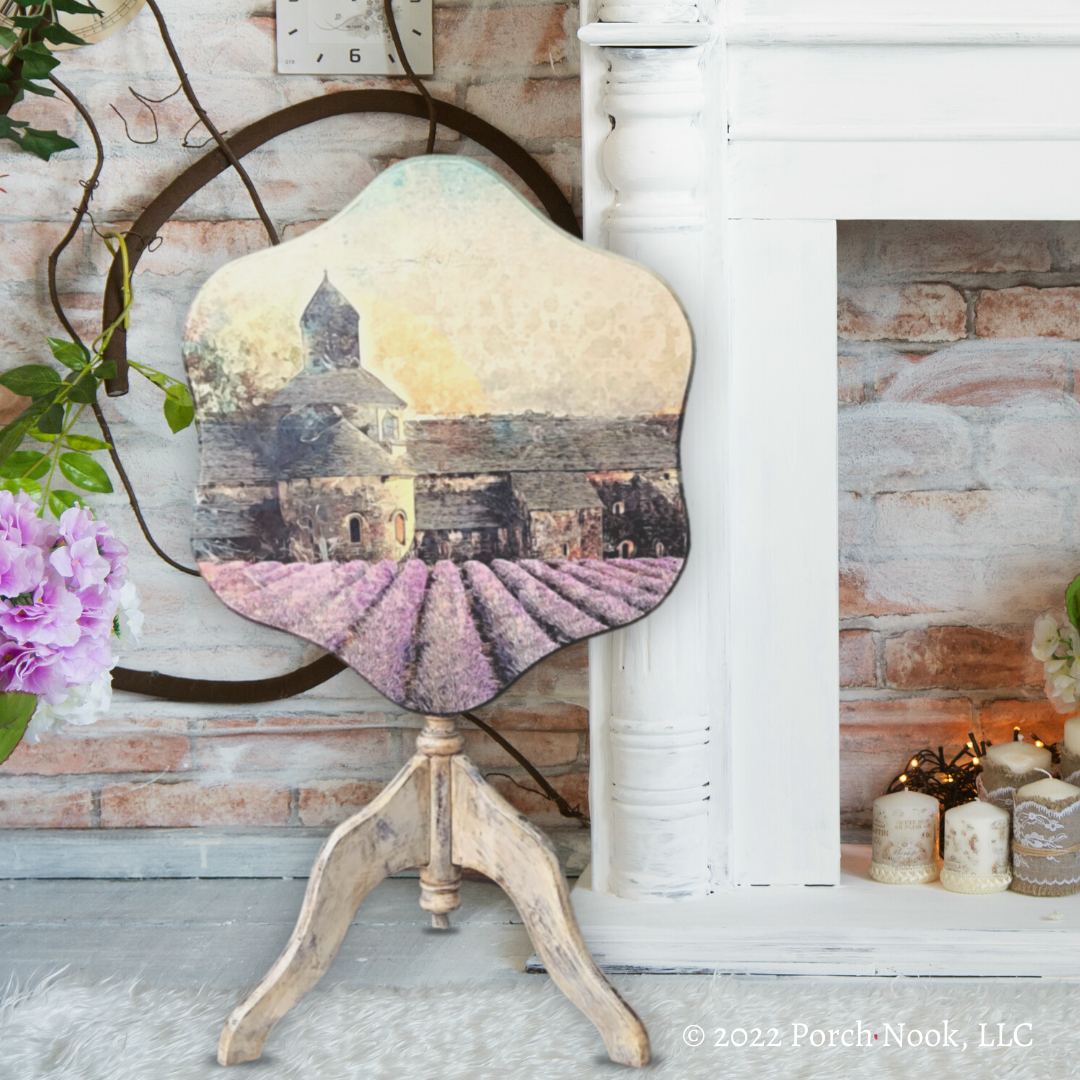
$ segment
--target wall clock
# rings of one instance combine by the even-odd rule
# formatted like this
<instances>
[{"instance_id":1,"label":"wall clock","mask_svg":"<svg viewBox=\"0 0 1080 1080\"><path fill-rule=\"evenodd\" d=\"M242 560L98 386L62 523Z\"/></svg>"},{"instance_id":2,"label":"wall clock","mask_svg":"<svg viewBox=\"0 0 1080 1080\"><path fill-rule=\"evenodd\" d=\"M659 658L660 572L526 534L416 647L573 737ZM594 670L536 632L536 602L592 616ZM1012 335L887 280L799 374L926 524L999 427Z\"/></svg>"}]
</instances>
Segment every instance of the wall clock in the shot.
<instances>
[{"instance_id":1,"label":"wall clock","mask_svg":"<svg viewBox=\"0 0 1080 1080\"><path fill-rule=\"evenodd\" d=\"M277 30L278 72L285 74L376 74L405 75L399 60L383 15L381 0L277 0ZM393 7L395 19L410 64L417 75L433 75L433 45L432 0L395 0Z\"/></svg>"},{"instance_id":2,"label":"wall clock","mask_svg":"<svg viewBox=\"0 0 1080 1080\"><path fill-rule=\"evenodd\" d=\"M132 21L144 5L145 0L96 0L96 6L103 11L101 15L72 14L60 13L59 20L62 26L83 39L88 44L94 44L101 41L122 29ZM50 46L56 51L80 47L72 45Z\"/></svg>"},{"instance_id":3,"label":"wall clock","mask_svg":"<svg viewBox=\"0 0 1080 1080\"><path fill-rule=\"evenodd\" d=\"M57 17L63 27L83 39L86 44L95 44L124 28L132 21L145 4L145 0L96 0L96 5L101 11L100 15L59 12ZM13 3L0 4L0 25L11 26L11 18L20 13ZM48 44L51 51L61 51L81 47L73 44Z\"/></svg>"}]
</instances>

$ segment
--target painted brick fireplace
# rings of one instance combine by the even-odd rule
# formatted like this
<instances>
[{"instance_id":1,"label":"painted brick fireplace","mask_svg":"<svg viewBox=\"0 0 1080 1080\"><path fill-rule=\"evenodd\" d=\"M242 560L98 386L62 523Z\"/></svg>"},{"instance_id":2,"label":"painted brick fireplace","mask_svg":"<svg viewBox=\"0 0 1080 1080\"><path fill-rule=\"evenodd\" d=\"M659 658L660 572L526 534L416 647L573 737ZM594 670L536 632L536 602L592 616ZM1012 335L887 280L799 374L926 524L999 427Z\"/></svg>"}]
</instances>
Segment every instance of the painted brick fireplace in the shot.
<instances>
[{"instance_id":1,"label":"painted brick fireplace","mask_svg":"<svg viewBox=\"0 0 1080 1080\"><path fill-rule=\"evenodd\" d=\"M840 820L845 828L869 826L871 805L917 747L945 745L951 755L961 748L970 733L997 742L1010 739L1015 725L1048 741L1060 739L1063 718L1044 697L1042 667L1030 654L1032 621L1041 611L1061 608L1064 588L1080 567L1076 496L1080 485L1080 414L1075 395L1075 367L1080 355L1080 224L1073 222L879 222L838 223L838 358L840 530Z\"/></svg>"},{"instance_id":2,"label":"painted brick fireplace","mask_svg":"<svg viewBox=\"0 0 1080 1080\"><path fill-rule=\"evenodd\" d=\"M586 238L648 263L675 285L696 328L697 362L684 435L684 470L694 538L686 575L667 605L648 620L590 646L593 864L574 897L587 939L604 964L628 969L931 974L1052 974L1074 969L1080 954L1080 911L1043 912L1010 894L989 905L958 904L939 887L892 889L868 881L865 850L841 847L840 825L865 827L869 803L914 748L1010 734L1015 722L1056 738L1061 724L1041 698L1039 673L1028 652L1032 615L1056 603L1076 568L1072 320L1077 298L1072 256L1080 191L1069 179L1080 162L1080 121L1067 88L1080 53L1080 21L1067 3L968 3L735 0L723 5L674 1L582 6L583 202Z\"/></svg>"}]
</instances>

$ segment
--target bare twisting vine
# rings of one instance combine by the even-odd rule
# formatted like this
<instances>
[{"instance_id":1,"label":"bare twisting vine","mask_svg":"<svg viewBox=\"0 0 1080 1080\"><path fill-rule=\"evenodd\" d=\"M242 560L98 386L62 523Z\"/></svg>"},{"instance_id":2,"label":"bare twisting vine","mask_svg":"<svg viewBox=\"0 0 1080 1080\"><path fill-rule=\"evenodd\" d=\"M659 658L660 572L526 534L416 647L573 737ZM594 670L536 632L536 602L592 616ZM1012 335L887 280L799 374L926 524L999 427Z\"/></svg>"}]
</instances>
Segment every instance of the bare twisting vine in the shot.
<instances>
[{"instance_id":1,"label":"bare twisting vine","mask_svg":"<svg viewBox=\"0 0 1080 1080\"><path fill-rule=\"evenodd\" d=\"M90 344L85 343L63 307L57 283L59 260L87 218L104 165L104 147L98 127L82 100L53 73L60 62L47 45L86 43L59 24L58 13L103 14L96 6L75 0L46 0L38 5L2 0L0 7L0 137L43 159L78 144L54 131L39 130L6 114L29 93L52 97L58 90L80 115L94 142L95 162L67 230L49 256L47 266L49 301L68 339L47 338L53 358L68 370L62 377L50 364L26 364L0 373L0 384L31 402L18 416L0 429L0 488L28 493L40 504L40 512L60 516L68 507L84 503L86 492L112 492L111 480L92 454L107 451L145 540L158 557L181 573L201 576L166 553L153 536L98 399L100 386L116 376L115 363L104 355L113 335L128 331L133 298L128 249L129 239L148 249L155 239L93 228L123 267L121 311ZM328 680L346 667L338 658L329 655L279 678L246 681L196 680L115 667L114 686L179 701L227 700L250 703L292 696ZM173 93L154 100L130 88L133 97L151 112L155 134L152 140L133 140L126 120L116 107L130 141L147 145L159 140L158 118L153 108L182 90L197 118L183 138L185 147L192 131L201 124L244 185L272 246L281 241L252 179L194 91L157 0L146 0L181 85ZM588 826L586 812L570 804L502 734L470 711L461 715L487 734L523 768L539 789L528 787L507 776L516 785L552 801L563 816ZM174 433L193 423L194 411L187 385L130 357L127 364L163 391L163 415ZM429 122L425 154L433 154L436 134L436 102L408 62L389 0L383 0L384 13L401 65L426 104ZM101 439L77 433L74 428L89 408L101 432ZM43 448L25 449L26 439Z\"/></svg>"}]
</instances>

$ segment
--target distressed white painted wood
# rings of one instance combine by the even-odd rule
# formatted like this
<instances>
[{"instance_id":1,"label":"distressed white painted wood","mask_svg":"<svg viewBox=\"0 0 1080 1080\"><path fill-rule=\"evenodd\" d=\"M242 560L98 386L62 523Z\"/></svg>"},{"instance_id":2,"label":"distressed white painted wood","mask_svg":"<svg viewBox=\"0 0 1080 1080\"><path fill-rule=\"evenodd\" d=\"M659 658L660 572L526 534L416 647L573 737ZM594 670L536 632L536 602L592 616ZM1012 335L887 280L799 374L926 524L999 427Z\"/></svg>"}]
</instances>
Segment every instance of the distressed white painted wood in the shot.
<instances>
[{"instance_id":1,"label":"distressed white painted wood","mask_svg":"<svg viewBox=\"0 0 1080 1080\"><path fill-rule=\"evenodd\" d=\"M1080 55L1080 44L1048 48L1032 45L1001 45L974 47L959 45L829 45L778 44L765 46L728 46L731 134L732 141L782 139L837 140L838 133L855 140L954 140L1077 138L1080 122L1071 92ZM970 92L978 87L978 109L971 109ZM1008 70L1008 80L990 77L991 72Z\"/></svg>"},{"instance_id":2,"label":"distressed white painted wood","mask_svg":"<svg viewBox=\"0 0 1080 1080\"><path fill-rule=\"evenodd\" d=\"M648 683L631 718L640 730L672 718L686 691L645 670L637 652L620 668L618 642L594 645L594 876L578 907L587 939L609 962L664 970L697 962L724 970L949 973L996 972L994 960L923 939L921 905L952 902L882 887L847 891L801 887L838 881L835 227L837 219L1080 219L1080 103L1072 89L1080 62L1080 10L1072 0L955 0L944 9L934 0L730 0L721 13L701 3L698 23L713 35L700 51L705 101L699 116L671 115L663 130L648 119L673 111L674 81L660 74L686 67L641 25L622 38L600 23L582 28L586 233L667 273L682 255L689 273L670 278L685 293L699 348L683 458L695 545L670 611L699 559L711 562L709 601L686 605L670 632L682 648L693 630L709 642L698 679L709 683L710 898L688 900L675 921L665 909L617 899L625 867L641 870L624 846L615 793L641 770L620 744L618 695ZM1058 971L1044 955L1046 935L1015 933L1014 912L998 904L974 928L963 950L1006 940L1009 974ZM653 174L658 156L682 161L688 135L700 138L704 164L696 190L688 167L683 188ZM649 200L671 213L690 204L705 219L680 234L656 221L620 231ZM656 864L651 893L673 895L692 871L683 848L668 864ZM675 773L690 777L699 747L678 747L681 732L654 735ZM803 923L816 911L828 911L829 929L803 949ZM738 913L758 905L769 915L747 945ZM1068 924L1057 939L1075 968L1080 925ZM720 462L708 491L693 487L698 468ZM690 418L709 417L708 435L696 442ZM792 635L797 644L777 663L774 645Z\"/></svg>"},{"instance_id":3,"label":"distressed white painted wood","mask_svg":"<svg viewBox=\"0 0 1080 1080\"><path fill-rule=\"evenodd\" d=\"M698 21L698 12L696 0L599 0L599 17L602 22L613 23L636 23L653 24L676 23L692 24Z\"/></svg>"},{"instance_id":4,"label":"distressed white painted wood","mask_svg":"<svg viewBox=\"0 0 1080 1080\"><path fill-rule=\"evenodd\" d=\"M731 24L767 22L777 25L813 22L817 24L842 24L853 29L884 24L962 24L988 26L999 24L1014 25L1018 22L1047 24L1076 22L1078 13L1072 0L971 0L951 0L945 5L938 0L813 0L812 4L802 0L729 0L725 5L727 22Z\"/></svg>"},{"instance_id":5,"label":"distressed white painted wood","mask_svg":"<svg viewBox=\"0 0 1080 1080\"><path fill-rule=\"evenodd\" d=\"M877 141L820 142L816 141L732 142L728 150L729 207L733 217L778 218L957 220L1068 220L1080 217L1080 189L1072 179L1080 173L1080 142L1015 142L1010 140L960 143Z\"/></svg>"},{"instance_id":6,"label":"distressed white painted wood","mask_svg":"<svg viewBox=\"0 0 1080 1080\"><path fill-rule=\"evenodd\" d=\"M453 855L456 863L480 871L500 885L513 900L540 958L558 986L598 1028L612 1062L638 1067L648 1065L651 1054L648 1034L634 1011L604 977L585 944L577 924L569 892L555 853L542 833L493 789L469 758L460 754L452 757Z\"/></svg>"},{"instance_id":7,"label":"distressed white painted wood","mask_svg":"<svg viewBox=\"0 0 1080 1080\"><path fill-rule=\"evenodd\" d=\"M428 863L429 847L429 765L427 757L418 753L368 807L336 828L322 848L312 870L300 916L286 948L257 987L231 1012L219 1040L218 1061L223 1066L257 1059L272 1028L320 979L334 958L363 899L381 881L396 871Z\"/></svg>"},{"instance_id":8,"label":"distressed white painted wood","mask_svg":"<svg viewBox=\"0 0 1080 1080\"><path fill-rule=\"evenodd\" d=\"M261 981L230 1015L220 1036L217 1061L223 1066L257 1060L273 1027L327 972L363 899L381 880L404 868L420 866L421 908L431 913L433 928L449 929L449 913L460 906L461 867L478 870L499 884L514 902L537 951L555 982L598 1028L612 1062L641 1068L650 1062L649 1038L641 1020L608 982L589 953L576 922L557 853L544 835L490 787L480 771L461 753L465 743L453 718L429 716L416 742L417 753L372 803L337 827L324 844L312 870L300 916L285 949Z\"/></svg>"},{"instance_id":9,"label":"distressed white painted wood","mask_svg":"<svg viewBox=\"0 0 1080 1080\"><path fill-rule=\"evenodd\" d=\"M594 46L624 46L657 48L701 45L709 41L712 32L708 26L696 23L653 24L624 22L620 23L606 23L596 22L581 27L578 36L581 41Z\"/></svg>"},{"instance_id":10,"label":"distressed white painted wood","mask_svg":"<svg viewBox=\"0 0 1080 1080\"><path fill-rule=\"evenodd\" d=\"M870 847L844 847L840 885L830 888L775 886L732 890L676 907L641 904L589 890L585 878L571 897L593 955L606 970L804 975L1073 976L1080 967L1080 905L1065 903L1069 898L1035 898L1007 892L977 898L949 892L939 883L910 887L882 885L869 878Z\"/></svg>"},{"instance_id":11,"label":"distressed white painted wood","mask_svg":"<svg viewBox=\"0 0 1080 1080\"><path fill-rule=\"evenodd\" d=\"M590 785L594 836L594 878L599 887L622 897L656 901L705 896L711 886L711 868L724 860L711 830L724 811L710 812L714 748L711 728L724 694L722 620L706 614L724 603L710 568L721 553L718 523L709 513L722 467L714 434L718 418L709 403L718 400L716 366L704 363L699 349L683 437L683 473L692 522L692 555L682 581L664 605L646 620L591 644L591 720L596 748ZM583 76L592 91L603 92L583 149L592 189L585 208L587 238L654 268L677 291L699 336L706 296L703 163L700 119L705 103L701 48L654 46L700 42L705 28L645 25L639 22L632 37L625 36L626 26L592 25L593 39L608 47L585 51ZM600 210L597 188L609 204ZM615 47L630 39L636 47Z\"/></svg>"},{"instance_id":12,"label":"distressed white painted wood","mask_svg":"<svg viewBox=\"0 0 1080 1080\"><path fill-rule=\"evenodd\" d=\"M731 625L732 880L736 884L833 884L839 875L839 777L836 348L836 230L834 221L762 221L746 219L731 222L728 251L733 269L728 304L731 346L728 511L730 517ZM760 795L767 780L769 796Z\"/></svg>"},{"instance_id":13,"label":"distressed white painted wood","mask_svg":"<svg viewBox=\"0 0 1080 1080\"><path fill-rule=\"evenodd\" d=\"M944 22L887 21L811 22L785 19L781 21L729 23L725 35L728 45L765 45L788 44L811 45L1005 45L1022 44L1045 45L1075 44L1080 42L1080 25L1076 22Z\"/></svg>"}]
</instances>

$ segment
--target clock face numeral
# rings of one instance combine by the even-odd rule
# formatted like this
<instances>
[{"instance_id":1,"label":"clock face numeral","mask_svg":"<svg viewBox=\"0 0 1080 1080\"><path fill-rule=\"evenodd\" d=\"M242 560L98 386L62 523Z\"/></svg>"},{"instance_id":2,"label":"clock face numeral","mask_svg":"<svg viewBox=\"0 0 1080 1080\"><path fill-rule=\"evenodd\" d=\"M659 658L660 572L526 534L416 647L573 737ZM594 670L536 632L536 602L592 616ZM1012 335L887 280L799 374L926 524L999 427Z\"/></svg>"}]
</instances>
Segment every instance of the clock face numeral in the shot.
<instances>
[{"instance_id":1,"label":"clock face numeral","mask_svg":"<svg viewBox=\"0 0 1080 1080\"><path fill-rule=\"evenodd\" d=\"M277 32L278 72L290 74L404 74L382 13L382 0L277 0ZM394 0L393 7L396 23L411 66L418 75L433 74L432 0Z\"/></svg>"}]
</instances>

